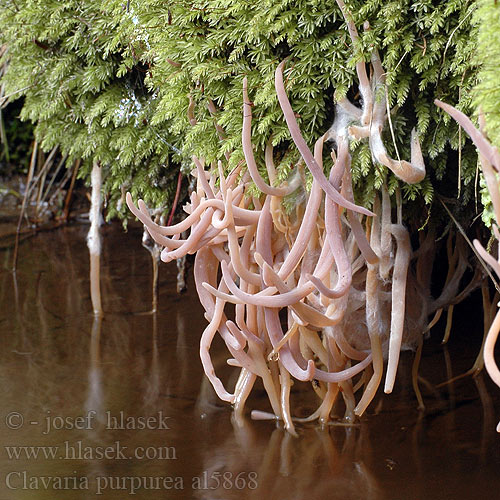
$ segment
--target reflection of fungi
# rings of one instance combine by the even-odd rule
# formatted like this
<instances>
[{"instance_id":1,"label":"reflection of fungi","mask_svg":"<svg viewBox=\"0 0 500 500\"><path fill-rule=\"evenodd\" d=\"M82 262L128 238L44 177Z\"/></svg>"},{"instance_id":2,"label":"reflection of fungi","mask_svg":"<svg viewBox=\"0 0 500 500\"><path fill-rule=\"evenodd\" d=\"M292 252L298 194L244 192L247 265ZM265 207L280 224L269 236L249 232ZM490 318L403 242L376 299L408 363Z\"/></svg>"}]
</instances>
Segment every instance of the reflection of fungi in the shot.
<instances>
[{"instance_id":1,"label":"reflection of fungi","mask_svg":"<svg viewBox=\"0 0 500 500\"><path fill-rule=\"evenodd\" d=\"M239 475L241 486L245 485L245 498L253 499L268 498L321 498L348 499L353 498L378 499L383 497L381 488L375 475L372 452L367 429L358 427L325 427L313 429L304 429L299 440L295 439L281 428L274 429L269 436L259 432L256 425L246 420L239 422L232 421L234 432L214 441L204 458L202 469L209 478L224 473L226 478L235 478ZM212 491L196 491L196 498L239 498L241 491L223 491L223 486L216 487L216 482L211 480Z\"/></svg>"},{"instance_id":2,"label":"reflection of fungi","mask_svg":"<svg viewBox=\"0 0 500 500\"><path fill-rule=\"evenodd\" d=\"M90 337L90 362L88 372L88 389L87 398L85 402L85 410L88 412L95 412L98 421L103 423L105 419L104 415L103 400L103 392L101 356L101 345L102 315L94 315Z\"/></svg>"}]
</instances>

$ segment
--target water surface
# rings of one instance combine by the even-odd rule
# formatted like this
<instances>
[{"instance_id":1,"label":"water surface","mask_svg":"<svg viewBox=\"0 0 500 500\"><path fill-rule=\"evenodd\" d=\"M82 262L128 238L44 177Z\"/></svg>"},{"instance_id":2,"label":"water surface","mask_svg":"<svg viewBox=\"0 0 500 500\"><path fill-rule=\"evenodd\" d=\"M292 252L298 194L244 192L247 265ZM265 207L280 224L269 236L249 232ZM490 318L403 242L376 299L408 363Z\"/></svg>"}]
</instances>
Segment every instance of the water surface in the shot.
<instances>
[{"instance_id":1,"label":"water surface","mask_svg":"<svg viewBox=\"0 0 500 500\"><path fill-rule=\"evenodd\" d=\"M494 430L500 414L499 393L485 374L436 389L437 384L471 367L480 342L477 331L455 331L448 349L441 348L437 336L425 345L421 371L426 412L419 412L410 385L411 353L403 354L394 395L379 395L362 420L355 425L298 426L299 438L293 438L272 422L234 422L230 408L218 399L203 375L197 351L201 332L206 324L190 275L186 294L176 294L176 263L160 266L159 313L151 314L151 256L141 245L141 230L135 227L124 233L119 225L104 226L102 270L103 321L95 322L90 309L86 225L73 225L27 238L21 245L17 273L11 273L12 246L6 239L0 249L0 385L3 393L0 404L0 500L33 499L239 499L471 499L485 494L494 499L500 490L500 439ZM314 409L309 387L296 383L295 407L302 415ZM231 378L232 369L224 366L225 352L216 343L213 356L218 373ZM267 410L263 391L257 389L248 406Z\"/></svg>"}]
</instances>

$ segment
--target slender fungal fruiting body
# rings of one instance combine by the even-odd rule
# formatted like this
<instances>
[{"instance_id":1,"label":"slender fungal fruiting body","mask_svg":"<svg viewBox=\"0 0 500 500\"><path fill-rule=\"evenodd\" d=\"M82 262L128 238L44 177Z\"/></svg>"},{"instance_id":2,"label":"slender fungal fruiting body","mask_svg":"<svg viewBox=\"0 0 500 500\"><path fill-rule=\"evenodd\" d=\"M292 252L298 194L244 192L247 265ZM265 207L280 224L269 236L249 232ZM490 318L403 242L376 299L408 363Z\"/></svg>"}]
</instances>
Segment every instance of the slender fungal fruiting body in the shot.
<instances>
[{"instance_id":1,"label":"slender fungal fruiting body","mask_svg":"<svg viewBox=\"0 0 500 500\"><path fill-rule=\"evenodd\" d=\"M101 243L100 229L101 221L101 207L102 203L101 196L102 177L101 168L98 162L95 162L92 169L91 178L92 193L91 194L91 206L89 214L90 223L91 223L87 238L87 242L90 256L90 276L91 298L94 313L97 317L102 314L102 310L100 284L100 265Z\"/></svg>"}]
</instances>

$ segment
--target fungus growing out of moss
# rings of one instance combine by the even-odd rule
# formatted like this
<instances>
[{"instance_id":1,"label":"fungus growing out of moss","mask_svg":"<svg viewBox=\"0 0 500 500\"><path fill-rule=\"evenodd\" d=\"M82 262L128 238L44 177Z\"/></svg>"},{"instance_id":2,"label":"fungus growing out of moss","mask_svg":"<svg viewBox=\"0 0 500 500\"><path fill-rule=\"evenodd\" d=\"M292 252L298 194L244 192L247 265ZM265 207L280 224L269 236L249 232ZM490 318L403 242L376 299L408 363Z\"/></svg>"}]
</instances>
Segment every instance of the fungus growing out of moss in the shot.
<instances>
[{"instance_id":1,"label":"fungus growing out of moss","mask_svg":"<svg viewBox=\"0 0 500 500\"><path fill-rule=\"evenodd\" d=\"M383 187L381 200L377 196L373 204L376 217L371 219L372 212L354 204L348 143L352 122L344 122L344 127L336 126L319 138L312 153L302 137L284 88L282 62L276 70L276 90L292 137L313 177L310 193L293 181L277 187L271 186L261 177L254 160L251 139L251 112L246 79L243 83L243 145L248 171L241 175L240 167L225 176L220 161L217 169L205 170L203 159L193 158L197 185L185 210L188 216L175 226L161 226L152 221L147 206L140 200L137 207L128 193L127 202L130 209L144 224L154 240L164 247L160 258L167 262L187 254L196 254L194 273L197 291L209 322L201 337L200 354L205 372L219 397L233 404L239 415L258 376L262 379L273 413L253 412L256 418L281 418L290 432L294 432L290 398L291 378L310 382L322 401L318 409L306 420L327 421L337 396L341 392L346 404L347 417L361 416L373 398L382 379L384 356L389 356L384 391L392 392L401 348L414 346L425 326L426 314L414 319L412 329L405 325L407 280L411 253L409 234L402 222L400 206L394 221L387 189ZM221 335L231 356L227 363L241 370L234 392L229 391L215 373L209 351L216 332ZM326 138L335 140L336 150L331 152L334 163L328 180L323 173L323 149ZM406 163L404 172L410 179L421 178L423 165L421 156ZM281 202L284 196L294 194L305 201L297 204L297 215L286 213ZM269 145L266 166L269 179L276 179ZM262 192L261 196L249 195L253 180ZM234 305L234 321L228 319L225 308ZM282 309L286 311L285 332L279 315ZM364 384L364 392L357 402L355 395ZM181 233L189 229L189 236L181 240ZM364 111L350 113L361 118ZM357 382L353 378L364 372Z\"/></svg>"},{"instance_id":2,"label":"fungus growing out of moss","mask_svg":"<svg viewBox=\"0 0 500 500\"><path fill-rule=\"evenodd\" d=\"M252 112L247 79L243 78L243 117L242 142L246 171L241 161L228 175L221 161L205 169L205 159L192 156L197 184L185 209L188 217L174 226L160 226L151 219L147 205L140 199L137 207L128 193L127 204L162 249L161 258L165 263L189 254L196 254L194 272L196 287L208 324L201 337L200 354L204 370L220 399L232 403L239 417L257 378L261 378L273 412L252 411L254 419L280 418L290 433L294 433L294 421L329 420L336 398L342 393L347 419L362 415L376 394L384 375L384 359L388 359L383 391L393 392L401 349L421 349L423 333L429 329L446 305L459 302L475 285L474 279L460 295L457 289L465 270L466 257L459 243L442 294L435 300L430 299L430 280L425 268L433 247L433 234L422 240L418 254L412 251L409 233L403 222L401 193L396 193L395 211L385 182L372 199L372 211L355 203L352 182L350 140L367 140L374 162L386 167L406 184L423 181L426 171L416 129L411 132L411 161L390 157L383 142L383 131L391 121L386 94L386 76L377 49L371 49L370 72L363 60L356 64L361 108L344 97L337 105L337 119L310 150L302 134L287 95L284 77L285 60L275 70L275 90L291 137L302 158L292 169L296 174L278 184L271 139L267 143L264 163L269 181L263 178L255 160L252 142ZM232 393L217 376L209 353L215 334L219 333L229 352L228 364L241 370ZM293 379L310 383L321 402L315 412L303 419L293 417L291 389ZM346 20L353 47L360 36L342 0L337 1ZM333 165L327 178L323 168L323 151L326 142L331 140ZM418 354L412 380L421 408L423 404L417 383ZM190 98L188 120L195 127L194 101ZM295 210L286 211L283 198L293 199ZM224 129L216 123L218 136L225 137ZM309 192L304 181L307 176L313 181ZM214 104L209 101L210 114L217 113ZM435 312L435 319L427 326L427 317ZM181 237L189 229L189 237Z\"/></svg>"}]
</instances>

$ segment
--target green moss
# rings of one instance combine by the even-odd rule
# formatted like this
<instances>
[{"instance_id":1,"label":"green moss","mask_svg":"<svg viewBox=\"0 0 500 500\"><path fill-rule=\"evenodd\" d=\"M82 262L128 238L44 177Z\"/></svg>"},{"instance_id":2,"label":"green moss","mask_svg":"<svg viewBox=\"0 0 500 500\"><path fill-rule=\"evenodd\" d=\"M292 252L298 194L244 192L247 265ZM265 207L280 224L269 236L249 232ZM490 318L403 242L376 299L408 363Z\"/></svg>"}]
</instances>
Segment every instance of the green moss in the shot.
<instances>
[{"instance_id":1,"label":"green moss","mask_svg":"<svg viewBox=\"0 0 500 500\"><path fill-rule=\"evenodd\" d=\"M172 162L175 154L168 144L178 138L165 135L165 128L154 126L150 123L156 101L144 84L147 67L137 58L135 45L139 44L125 28L121 17L111 15L104 2L18 0L5 2L0 12L0 40L9 47L2 61L9 66L3 81L6 96L15 92L16 97L25 96L20 118L35 123L35 136L46 151L59 144L62 154L69 154L68 164L78 157L84 160L79 175L88 180L91 165L94 160L100 161L105 169L104 190L108 198L108 216L119 215L116 208L123 187L157 205L166 204L173 196L174 185L168 182L167 169L179 170L178 164Z\"/></svg>"},{"instance_id":2,"label":"green moss","mask_svg":"<svg viewBox=\"0 0 500 500\"><path fill-rule=\"evenodd\" d=\"M434 97L453 103L466 112L471 112L470 91L475 83L475 68L471 56L475 48L474 27L472 21L474 3L465 0L445 1L348 1L347 6L361 32L364 21L370 21L371 29L361 34L361 46L353 48L342 16L335 2L265 0L257 2L237 2L226 0L171 2L146 0L135 13L150 47L142 56L154 66L145 83L158 92L159 102L154 123L170 122L171 130L184 135L183 153L205 156L209 162L222 158L225 151L234 149L229 169L241 159L242 78L248 77L250 98L254 103L253 139L258 160L263 165L264 144L271 136L278 151L292 160L299 156L293 147L274 91L274 72L280 60L288 59L285 75L287 91L306 139L310 145L333 123L335 101L347 94L356 100L357 86L354 66L359 56L368 61L371 50L376 47L380 50L387 75L388 90L397 147L401 157L409 157L409 137L411 128L417 125L430 174L419 186L404 189L407 199L432 200L433 186L442 178L443 156L450 146L456 149L464 146L458 144L458 127L433 106ZM361 142L354 151L353 174L361 200L370 204L374 187L380 184L386 170L375 168L365 144ZM225 129L228 137L224 143L218 139L207 110L208 99L214 100L218 108L216 119ZM199 124L192 128L187 119L188 94L196 101L195 114ZM471 155L461 172L464 179L472 177L469 166L475 164L475 152L469 148L466 153ZM394 155L395 148L388 133L386 141L389 152ZM457 170L450 175L456 179Z\"/></svg>"},{"instance_id":3,"label":"green moss","mask_svg":"<svg viewBox=\"0 0 500 500\"><path fill-rule=\"evenodd\" d=\"M390 134L385 138L390 155L397 149L402 157L408 158L410 129L418 127L429 172L424 182L403 191L407 199L427 204L443 182L456 182L457 171L446 172L444 159L450 146L460 148L457 125L433 106L436 97L471 113L471 89L476 83L476 70L471 56L475 50L474 1L347 0L346 4L362 34L358 47L353 47L337 3L312 0L204 0L182 1L148 0L127 3L120 0L75 1L6 0L0 14L0 38L8 47L9 71L4 80L7 93L26 88L17 95L26 97L21 117L36 124L35 134L46 150L59 143L63 151L86 160L82 175L87 177L91 160L98 159L106 168L105 189L114 207L124 186L155 204L167 204L172 197L179 165L189 166L192 153L204 157L209 164L232 150L229 169L241 160L242 78L248 77L250 98L254 104L253 137L257 160L262 165L265 144L272 136L280 178L285 178L291 165L298 159L274 91L274 72L279 62L286 58L286 88L307 142L311 144L333 124L336 100L346 95L358 102L355 63L360 57L368 61L373 47L379 48L387 75L388 93L396 141L393 146ZM365 144L361 141L353 151L353 173L359 198L369 203L373 192L386 176L386 170L374 166ZM463 180L470 179L475 169L475 152L470 148L463 150ZM195 102L196 126L191 125L187 116L190 95ZM214 126L214 120L224 128L226 138L220 141ZM211 99L218 110L212 117L206 106ZM370 22L371 29L363 33L363 22Z\"/></svg>"}]
</instances>

